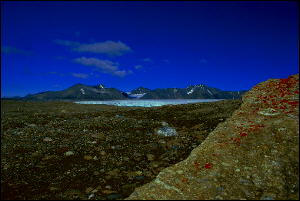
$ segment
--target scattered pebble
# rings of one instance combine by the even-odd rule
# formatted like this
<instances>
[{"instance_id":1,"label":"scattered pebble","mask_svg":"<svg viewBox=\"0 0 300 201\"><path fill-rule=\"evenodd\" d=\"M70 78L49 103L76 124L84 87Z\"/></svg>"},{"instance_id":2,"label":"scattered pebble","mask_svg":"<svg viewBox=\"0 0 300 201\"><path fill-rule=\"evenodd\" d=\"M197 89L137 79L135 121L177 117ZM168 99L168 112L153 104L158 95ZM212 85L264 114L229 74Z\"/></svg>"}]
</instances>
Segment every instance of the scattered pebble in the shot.
<instances>
[{"instance_id":1,"label":"scattered pebble","mask_svg":"<svg viewBox=\"0 0 300 201\"><path fill-rule=\"evenodd\" d=\"M90 199L95 196L94 193L93 193L89 195L88 198L89 199Z\"/></svg>"},{"instance_id":2,"label":"scattered pebble","mask_svg":"<svg viewBox=\"0 0 300 201\"><path fill-rule=\"evenodd\" d=\"M85 155L84 158L85 160L89 160L93 159L93 157L89 155Z\"/></svg>"},{"instance_id":3,"label":"scattered pebble","mask_svg":"<svg viewBox=\"0 0 300 201\"><path fill-rule=\"evenodd\" d=\"M45 142L49 142L53 141L51 138L47 137L46 137L42 140Z\"/></svg>"},{"instance_id":4,"label":"scattered pebble","mask_svg":"<svg viewBox=\"0 0 300 201\"><path fill-rule=\"evenodd\" d=\"M65 156L69 156L74 155L74 152L72 151L68 151L64 153Z\"/></svg>"},{"instance_id":5,"label":"scattered pebble","mask_svg":"<svg viewBox=\"0 0 300 201\"><path fill-rule=\"evenodd\" d=\"M87 188L86 188L85 192L88 193L89 193L95 188L89 187Z\"/></svg>"},{"instance_id":6,"label":"scattered pebble","mask_svg":"<svg viewBox=\"0 0 300 201\"><path fill-rule=\"evenodd\" d=\"M148 160L150 161L154 160L155 156L152 154L148 154L146 155Z\"/></svg>"}]
</instances>

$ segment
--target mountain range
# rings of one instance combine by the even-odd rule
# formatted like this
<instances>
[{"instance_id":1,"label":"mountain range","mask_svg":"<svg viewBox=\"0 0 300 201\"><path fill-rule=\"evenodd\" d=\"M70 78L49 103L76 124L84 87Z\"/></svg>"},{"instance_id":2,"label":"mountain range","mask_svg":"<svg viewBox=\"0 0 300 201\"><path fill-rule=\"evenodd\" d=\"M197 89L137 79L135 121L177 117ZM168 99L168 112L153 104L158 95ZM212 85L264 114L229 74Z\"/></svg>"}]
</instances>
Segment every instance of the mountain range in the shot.
<instances>
[{"instance_id":1,"label":"mountain range","mask_svg":"<svg viewBox=\"0 0 300 201\"><path fill-rule=\"evenodd\" d=\"M242 95L246 92L246 90L236 91L225 91L215 88L206 86L202 84L189 86L185 88L160 88L151 90L143 87L139 87L129 92L124 92L119 90L115 88L110 88L106 87L102 84L92 86L81 84L76 84L68 88L60 91L47 91L39 93L34 94L30 94L24 97L16 98L22 100L44 101L61 100L69 101L90 100L111 100L134 99L240 99Z\"/></svg>"}]
</instances>

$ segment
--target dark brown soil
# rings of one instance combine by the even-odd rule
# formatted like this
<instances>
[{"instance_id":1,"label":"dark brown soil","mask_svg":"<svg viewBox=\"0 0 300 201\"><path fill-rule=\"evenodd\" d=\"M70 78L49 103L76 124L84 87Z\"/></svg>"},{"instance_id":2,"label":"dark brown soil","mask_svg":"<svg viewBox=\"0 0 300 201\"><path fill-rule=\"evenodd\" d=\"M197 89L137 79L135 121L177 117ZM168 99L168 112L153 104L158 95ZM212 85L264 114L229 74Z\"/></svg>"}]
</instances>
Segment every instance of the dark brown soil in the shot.
<instances>
[{"instance_id":1,"label":"dark brown soil","mask_svg":"<svg viewBox=\"0 0 300 201\"><path fill-rule=\"evenodd\" d=\"M216 126L230 116L241 104L241 100L230 100L208 103L202 103L145 108L133 107L122 107L102 105L85 105L63 102L28 102L1 100L1 199L81 199L98 199L102 200L117 199L123 199L129 196L135 188L153 180L162 169L185 159L190 153L192 149L199 145ZM170 137L160 136L156 134L157 129L163 127L164 122L176 130L178 135Z\"/></svg>"}]
</instances>

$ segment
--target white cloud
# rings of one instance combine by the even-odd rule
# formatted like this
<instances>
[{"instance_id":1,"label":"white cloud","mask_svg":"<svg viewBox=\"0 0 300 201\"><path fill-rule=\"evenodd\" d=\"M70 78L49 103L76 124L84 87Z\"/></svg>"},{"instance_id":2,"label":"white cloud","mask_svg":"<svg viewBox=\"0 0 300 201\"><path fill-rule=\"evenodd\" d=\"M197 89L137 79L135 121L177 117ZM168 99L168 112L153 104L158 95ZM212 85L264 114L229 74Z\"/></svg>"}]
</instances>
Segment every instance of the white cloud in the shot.
<instances>
[{"instance_id":1,"label":"white cloud","mask_svg":"<svg viewBox=\"0 0 300 201\"><path fill-rule=\"evenodd\" d=\"M72 73L71 75L75 77L85 79L89 77L89 75L88 74L80 73Z\"/></svg>"},{"instance_id":2,"label":"white cloud","mask_svg":"<svg viewBox=\"0 0 300 201\"><path fill-rule=\"evenodd\" d=\"M108 60L103 60L91 57L92 58L83 57L78 58L74 59L74 62L87 66L88 66L96 67L96 69L104 73L115 75L121 77L123 77L127 75L132 73L132 71L120 70L119 67L119 63L110 61Z\"/></svg>"},{"instance_id":3,"label":"white cloud","mask_svg":"<svg viewBox=\"0 0 300 201\"><path fill-rule=\"evenodd\" d=\"M45 74L55 75L62 76L66 76L62 73L56 72L51 71L53 72L48 72Z\"/></svg>"},{"instance_id":4,"label":"white cloud","mask_svg":"<svg viewBox=\"0 0 300 201\"><path fill-rule=\"evenodd\" d=\"M154 61L150 58L144 58L143 61L146 62L152 62Z\"/></svg>"},{"instance_id":5,"label":"white cloud","mask_svg":"<svg viewBox=\"0 0 300 201\"><path fill-rule=\"evenodd\" d=\"M54 42L60 45L71 47L73 51L82 52L88 52L101 54L105 54L111 56L120 56L126 53L128 53L132 51L132 50L129 46L124 43L120 41L116 41L118 42L108 40L103 42L99 42L87 44L83 43L76 42L74 41L62 40L56 39L58 40L54 40Z\"/></svg>"},{"instance_id":6,"label":"white cloud","mask_svg":"<svg viewBox=\"0 0 300 201\"><path fill-rule=\"evenodd\" d=\"M113 72L113 74L120 77L124 77L125 76L134 73L130 70L126 71L127 70L121 70L123 71L118 70L118 71Z\"/></svg>"},{"instance_id":7,"label":"white cloud","mask_svg":"<svg viewBox=\"0 0 300 201\"><path fill-rule=\"evenodd\" d=\"M83 65L90 66L94 66L104 71L114 71L118 70L118 66L119 64L117 62L113 62L108 60L101 60L96 58L90 57L92 58L83 57L79 57L81 58L76 58L74 61Z\"/></svg>"},{"instance_id":8,"label":"white cloud","mask_svg":"<svg viewBox=\"0 0 300 201\"><path fill-rule=\"evenodd\" d=\"M102 54L106 54L112 56L120 56L131 51L131 48L125 44L119 41L118 42L110 41L104 41L106 42L101 42L89 44L82 44L78 47L73 50L75 50L79 52L89 52Z\"/></svg>"},{"instance_id":9,"label":"white cloud","mask_svg":"<svg viewBox=\"0 0 300 201\"><path fill-rule=\"evenodd\" d=\"M34 54L30 51L24 50L9 46L1 46L1 52L3 53L12 54L10 53L15 54L30 55Z\"/></svg>"},{"instance_id":10,"label":"white cloud","mask_svg":"<svg viewBox=\"0 0 300 201\"><path fill-rule=\"evenodd\" d=\"M144 67L141 65L135 65L134 68L136 69L140 69Z\"/></svg>"}]
</instances>

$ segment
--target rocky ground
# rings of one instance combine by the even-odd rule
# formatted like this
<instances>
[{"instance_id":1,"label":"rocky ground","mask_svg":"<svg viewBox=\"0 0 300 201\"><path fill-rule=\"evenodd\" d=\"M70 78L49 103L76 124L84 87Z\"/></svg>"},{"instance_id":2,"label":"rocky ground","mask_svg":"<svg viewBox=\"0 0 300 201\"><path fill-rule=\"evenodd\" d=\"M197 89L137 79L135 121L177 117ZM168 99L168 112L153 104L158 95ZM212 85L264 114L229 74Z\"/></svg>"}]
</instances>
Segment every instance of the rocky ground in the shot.
<instances>
[{"instance_id":1,"label":"rocky ground","mask_svg":"<svg viewBox=\"0 0 300 201\"><path fill-rule=\"evenodd\" d=\"M232 116L218 125L198 147L192 150L191 154L184 160L162 170L154 180L144 186L136 188L134 192L126 199L179 200L214 200L218 199L235 200L299 200L299 74L281 79L271 79L257 85L243 96L243 102L240 108L234 112Z\"/></svg>"},{"instance_id":2,"label":"rocky ground","mask_svg":"<svg viewBox=\"0 0 300 201\"><path fill-rule=\"evenodd\" d=\"M123 199L127 197L138 187L153 180L162 169L186 159L192 150L199 145L218 124L225 121L241 104L241 100L231 100L209 103L202 103L156 107L152 108L131 108L101 105L84 105L62 102L26 102L1 100L1 199L97 199L104 200Z\"/></svg>"}]
</instances>

